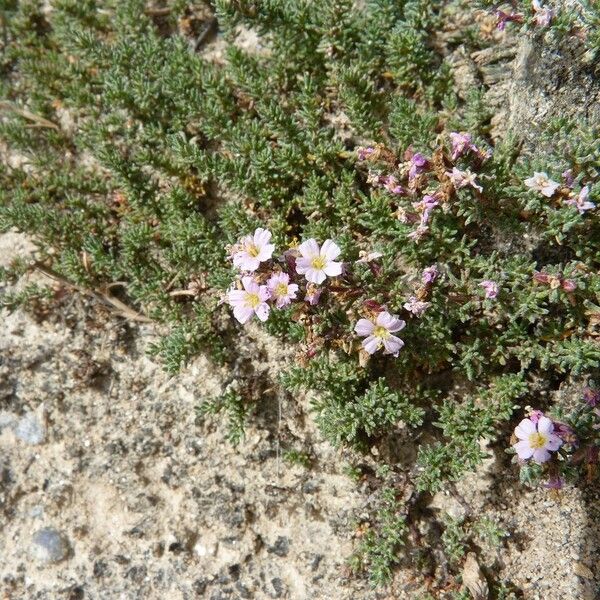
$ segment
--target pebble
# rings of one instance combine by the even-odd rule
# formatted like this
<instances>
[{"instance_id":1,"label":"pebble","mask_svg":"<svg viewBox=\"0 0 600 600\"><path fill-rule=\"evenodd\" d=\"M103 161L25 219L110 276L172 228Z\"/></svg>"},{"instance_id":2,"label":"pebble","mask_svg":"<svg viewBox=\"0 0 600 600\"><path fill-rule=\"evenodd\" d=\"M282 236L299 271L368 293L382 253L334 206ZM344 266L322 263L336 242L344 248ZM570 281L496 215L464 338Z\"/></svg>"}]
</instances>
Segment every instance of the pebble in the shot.
<instances>
[{"instance_id":1,"label":"pebble","mask_svg":"<svg viewBox=\"0 0 600 600\"><path fill-rule=\"evenodd\" d=\"M59 562L65 559L68 555L70 550L70 546L69 542L60 532L53 528L44 528L35 532L32 538L31 549L32 556L40 562L46 564Z\"/></svg>"},{"instance_id":2,"label":"pebble","mask_svg":"<svg viewBox=\"0 0 600 600\"><path fill-rule=\"evenodd\" d=\"M23 416L17 423L14 430L16 437L25 442L32 445L37 445L43 443L46 438L46 428L39 416L35 413L31 412Z\"/></svg>"},{"instance_id":3,"label":"pebble","mask_svg":"<svg viewBox=\"0 0 600 600\"><path fill-rule=\"evenodd\" d=\"M13 428L16 420L13 414L6 411L0 411L0 434L4 428Z\"/></svg>"},{"instance_id":4,"label":"pebble","mask_svg":"<svg viewBox=\"0 0 600 600\"><path fill-rule=\"evenodd\" d=\"M273 545L267 549L268 552L276 555L280 557L284 557L288 555L289 547L290 543L288 538L283 536L279 536Z\"/></svg>"},{"instance_id":5,"label":"pebble","mask_svg":"<svg viewBox=\"0 0 600 600\"><path fill-rule=\"evenodd\" d=\"M594 574L592 570L588 567L582 563L576 562L573 568L573 572L577 575L586 579L594 580Z\"/></svg>"}]
</instances>

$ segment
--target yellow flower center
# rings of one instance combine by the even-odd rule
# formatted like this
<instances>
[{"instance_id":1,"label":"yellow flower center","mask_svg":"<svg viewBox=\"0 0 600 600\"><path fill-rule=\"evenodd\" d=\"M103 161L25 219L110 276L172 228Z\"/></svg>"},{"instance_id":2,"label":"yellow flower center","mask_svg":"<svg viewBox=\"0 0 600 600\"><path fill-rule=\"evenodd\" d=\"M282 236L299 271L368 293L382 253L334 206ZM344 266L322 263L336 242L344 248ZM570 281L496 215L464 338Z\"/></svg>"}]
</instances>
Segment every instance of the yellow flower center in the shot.
<instances>
[{"instance_id":1,"label":"yellow flower center","mask_svg":"<svg viewBox=\"0 0 600 600\"><path fill-rule=\"evenodd\" d=\"M376 326L373 331L373 335L382 339L388 338L390 334L389 332L385 327L381 326Z\"/></svg>"},{"instance_id":2,"label":"yellow flower center","mask_svg":"<svg viewBox=\"0 0 600 600\"><path fill-rule=\"evenodd\" d=\"M529 443L532 448L536 449L540 449L545 447L548 440L546 436L540 433L534 433L529 436Z\"/></svg>"},{"instance_id":3,"label":"yellow flower center","mask_svg":"<svg viewBox=\"0 0 600 600\"><path fill-rule=\"evenodd\" d=\"M259 297L258 294L254 293L247 293L246 296L246 303L252 308L256 308L261 302Z\"/></svg>"},{"instance_id":4,"label":"yellow flower center","mask_svg":"<svg viewBox=\"0 0 600 600\"><path fill-rule=\"evenodd\" d=\"M258 248L257 248L255 244L249 244L247 248L247 250L248 254L252 257L256 257L258 256L260 252Z\"/></svg>"},{"instance_id":5,"label":"yellow flower center","mask_svg":"<svg viewBox=\"0 0 600 600\"><path fill-rule=\"evenodd\" d=\"M318 270L322 270L325 266L326 264L326 260L325 258L321 256L316 256L318 257L313 258L311 263L312 267Z\"/></svg>"},{"instance_id":6,"label":"yellow flower center","mask_svg":"<svg viewBox=\"0 0 600 600\"><path fill-rule=\"evenodd\" d=\"M280 283L275 287L275 292L276 296L286 296L288 292L288 285L284 283Z\"/></svg>"}]
</instances>

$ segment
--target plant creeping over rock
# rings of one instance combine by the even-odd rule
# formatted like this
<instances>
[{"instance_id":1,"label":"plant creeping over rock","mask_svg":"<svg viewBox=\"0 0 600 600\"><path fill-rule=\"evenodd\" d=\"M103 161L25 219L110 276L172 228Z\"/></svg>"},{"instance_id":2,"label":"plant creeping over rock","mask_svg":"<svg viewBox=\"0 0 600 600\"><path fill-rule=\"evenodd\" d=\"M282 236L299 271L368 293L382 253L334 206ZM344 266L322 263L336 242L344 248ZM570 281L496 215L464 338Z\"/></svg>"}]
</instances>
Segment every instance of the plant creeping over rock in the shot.
<instances>
[{"instance_id":1,"label":"plant creeping over rock","mask_svg":"<svg viewBox=\"0 0 600 600\"><path fill-rule=\"evenodd\" d=\"M600 45L592 25L600 18L593 6L566 15L548 2L479 3L485 8L476 38L442 37L458 2L372 0L361 4L345 0L170 2L161 20L141 1L60 0L48 11L41 2L6 3L2 10L2 165L0 169L0 231L23 230L37 241L35 264L15 264L1 273L7 281L33 268L52 274L60 284L91 291L122 312L159 323L164 336L149 349L174 374L200 352L235 371L240 336L254 337L257 326L292 349L296 360L271 382L282 393L311 398L311 412L325 440L358 453L399 441L416 451L409 463L388 455L394 485L412 486L421 495L443 489L483 462L483 442L514 452L523 481L551 485L590 478L598 457L597 407L587 400L570 413L548 399L566 384L591 388L600 360L600 218L600 151L598 122L577 117L548 118L542 125L535 153L520 143L518 130L498 133L485 103L486 84L465 94L457 88L450 55L455 44L483 46L495 43L486 18L508 34L517 26L541 44L580 41L593 54ZM398 505L400 493L383 478L381 526L370 529L355 567L376 572L377 583L389 580L409 532L407 508ZM226 415L235 443L243 441L244 422L253 417L252 375L244 374L233 388L207 404L201 414ZM0 300L9 307L36 299L51 303L61 290L32 288ZM191 33L208 13L219 21L218 46L209 46ZM252 48L243 43L245 31L259 40ZM535 422L529 404L545 412ZM505 476L514 477L507 457Z\"/></svg>"}]
</instances>

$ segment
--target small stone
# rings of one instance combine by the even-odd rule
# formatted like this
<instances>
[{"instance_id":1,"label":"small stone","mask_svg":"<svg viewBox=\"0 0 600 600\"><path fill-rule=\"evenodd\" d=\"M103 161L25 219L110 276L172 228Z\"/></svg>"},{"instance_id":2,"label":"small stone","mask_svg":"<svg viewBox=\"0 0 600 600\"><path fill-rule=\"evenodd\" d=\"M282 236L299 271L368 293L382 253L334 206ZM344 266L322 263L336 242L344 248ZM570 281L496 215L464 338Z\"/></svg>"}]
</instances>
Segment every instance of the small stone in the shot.
<instances>
[{"instance_id":1,"label":"small stone","mask_svg":"<svg viewBox=\"0 0 600 600\"><path fill-rule=\"evenodd\" d=\"M203 578L199 578L193 582L192 587L193 590L198 596L203 595L207 588L208 584L208 583L207 579Z\"/></svg>"},{"instance_id":2,"label":"small stone","mask_svg":"<svg viewBox=\"0 0 600 600\"><path fill-rule=\"evenodd\" d=\"M317 555L313 555L312 560L310 565L311 571L313 571L314 572L318 570L324 556L321 554L315 554Z\"/></svg>"},{"instance_id":3,"label":"small stone","mask_svg":"<svg viewBox=\"0 0 600 600\"><path fill-rule=\"evenodd\" d=\"M475 553L469 552L467 555L463 568L462 575L463 583L470 593L473 600L487 600L489 596L489 588L486 579L479 566Z\"/></svg>"},{"instance_id":4,"label":"small stone","mask_svg":"<svg viewBox=\"0 0 600 600\"><path fill-rule=\"evenodd\" d=\"M305 494L311 494L317 492L319 487L319 484L317 480L312 479L305 482L302 487L302 492Z\"/></svg>"},{"instance_id":5,"label":"small stone","mask_svg":"<svg viewBox=\"0 0 600 600\"><path fill-rule=\"evenodd\" d=\"M270 582L270 589L266 589L268 593L271 598L280 598L283 594L285 590L283 582L280 578L272 578Z\"/></svg>"},{"instance_id":6,"label":"small stone","mask_svg":"<svg viewBox=\"0 0 600 600\"><path fill-rule=\"evenodd\" d=\"M268 548L267 551L281 557L287 556L289 549L289 539L283 536L279 536L273 545Z\"/></svg>"},{"instance_id":7,"label":"small stone","mask_svg":"<svg viewBox=\"0 0 600 600\"><path fill-rule=\"evenodd\" d=\"M13 428L16 422L16 418L13 414L6 411L0 411L0 434L4 428Z\"/></svg>"},{"instance_id":8,"label":"small stone","mask_svg":"<svg viewBox=\"0 0 600 600\"><path fill-rule=\"evenodd\" d=\"M575 574L583 578L593 580L594 578L594 574L592 570L588 567L582 563L576 562L574 565L573 570Z\"/></svg>"},{"instance_id":9,"label":"small stone","mask_svg":"<svg viewBox=\"0 0 600 600\"><path fill-rule=\"evenodd\" d=\"M32 412L26 414L18 421L14 429L14 432L17 438L29 444L36 445L43 443L46 438L46 428L43 422L43 414L36 414L41 411L36 411L36 413Z\"/></svg>"},{"instance_id":10,"label":"small stone","mask_svg":"<svg viewBox=\"0 0 600 600\"><path fill-rule=\"evenodd\" d=\"M32 557L44 564L60 562L66 558L70 551L70 545L68 540L59 532L52 528L43 528L35 533L32 538L31 551Z\"/></svg>"}]
</instances>

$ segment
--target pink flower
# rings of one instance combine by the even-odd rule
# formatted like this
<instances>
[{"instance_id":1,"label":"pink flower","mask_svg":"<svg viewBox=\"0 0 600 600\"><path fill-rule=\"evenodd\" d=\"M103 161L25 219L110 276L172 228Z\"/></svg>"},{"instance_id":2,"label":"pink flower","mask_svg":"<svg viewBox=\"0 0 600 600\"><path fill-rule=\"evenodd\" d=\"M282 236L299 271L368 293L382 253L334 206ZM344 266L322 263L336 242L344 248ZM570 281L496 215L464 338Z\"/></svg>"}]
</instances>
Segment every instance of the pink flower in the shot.
<instances>
[{"instance_id":1,"label":"pink flower","mask_svg":"<svg viewBox=\"0 0 600 600\"><path fill-rule=\"evenodd\" d=\"M408 175L409 181L414 180L418 175L426 170L428 166L428 161L423 154L417 152L410 158L409 165L409 170Z\"/></svg>"},{"instance_id":2,"label":"pink flower","mask_svg":"<svg viewBox=\"0 0 600 600\"><path fill-rule=\"evenodd\" d=\"M392 194L401 195L406 193L404 188L399 184L397 179L394 175L389 175L384 178L384 188Z\"/></svg>"},{"instance_id":3,"label":"pink flower","mask_svg":"<svg viewBox=\"0 0 600 600\"><path fill-rule=\"evenodd\" d=\"M313 284L309 284L307 287L307 291L304 299L312 306L318 305L322 291L322 289Z\"/></svg>"},{"instance_id":4,"label":"pink flower","mask_svg":"<svg viewBox=\"0 0 600 600\"><path fill-rule=\"evenodd\" d=\"M316 241L312 238L302 243L297 249L302 256L296 260L296 269L297 273L304 275L309 282L314 283L318 285L324 282L327 276L332 277L339 276L342 272L342 263L334 260L339 256L341 252L340 248L331 240L326 240L320 248Z\"/></svg>"},{"instance_id":5,"label":"pink flower","mask_svg":"<svg viewBox=\"0 0 600 600\"><path fill-rule=\"evenodd\" d=\"M498 283L491 280L483 280L479 285L484 288L485 292L485 297L489 299L494 299L498 296L499 288Z\"/></svg>"},{"instance_id":6,"label":"pink flower","mask_svg":"<svg viewBox=\"0 0 600 600\"><path fill-rule=\"evenodd\" d=\"M519 441L513 445L520 459L525 460L533 458L534 462L541 464L550 459L550 452L557 451L563 443L561 439L553 433L554 429L554 425L548 417L542 416L536 424L528 418L522 420L516 428L514 432Z\"/></svg>"},{"instance_id":7,"label":"pink flower","mask_svg":"<svg viewBox=\"0 0 600 600\"><path fill-rule=\"evenodd\" d=\"M437 200L434 196L430 195L425 195L421 201L417 202L413 202L412 205L417 211L421 212L420 224L424 226L428 223L432 210L439 204Z\"/></svg>"},{"instance_id":8,"label":"pink flower","mask_svg":"<svg viewBox=\"0 0 600 600\"><path fill-rule=\"evenodd\" d=\"M403 307L417 317L421 317L432 303L417 300L417 297L411 296L408 302L403 305Z\"/></svg>"},{"instance_id":9,"label":"pink flower","mask_svg":"<svg viewBox=\"0 0 600 600\"><path fill-rule=\"evenodd\" d=\"M566 200L565 199L565 204L573 206L582 214L588 210L594 209L596 205L592 202L588 200L589 196L589 186L584 186L580 191L577 196L573 196Z\"/></svg>"},{"instance_id":10,"label":"pink flower","mask_svg":"<svg viewBox=\"0 0 600 600\"><path fill-rule=\"evenodd\" d=\"M463 171L454 166L451 172L446 172L446 175L449 176L456 190L468 186L472 187L482 193L482 187L476 183L476 175L467 169Z\"/></svg>"},{"instance_id":11,"label":"pink flower","mask_svg":"<svg viewBox=\"0 0 600 600\"><path fill-rule=\"evenodd\" d=\"M376 150L372 147L362 147L362 146L357 148L357 156L360 161L363 161L370 157L375 151Z\"/></svg>"},{"instance_id":12,"label":"pink flower","mask_svg":"<svg viewBox=\"0 0 600 600\"><path fill-rule=\"evenodd\" d=\"M267 286L260 285L250 276L242 277L243 290L235 289L231 289L228 293L228 302L233 308L233 312L235 317L240 323L245 324L255 313L259 320L266 321L268 317L270 308L266 301L271 297Z\"/></svg>"},{"instance_id":13,"label":"pink flower","mask_svg":"<svg viewBox=\"0 0 600 600\"><path fill-rule=\"evenodd\" d=\"M537 25L541 27L548 27L554 15L553 9L548 7L542 6L540 0L532 0L532 7L534 11L534 19Z\"/></svg>"},{"instance_id":14,"label":"pink flower","mask_svg":"<svg viewBox=\"0 0 600 600\"><path fill-rule=\"evenodd\" d=\"M504 31L507 22L523 22L523 15L519 14L513 12L509 14L501 10L496 10L497 24L497 29Z\"/></svg>"},{"instance_id":15,"label":"pink flower","mask_svg":"<svg viewBox=\"0 0 600 600\"><path fill-rule=\"evenodd\" d=\"M399 338L391 334L401 331L405 326L405 321L398 319L397 315L393 315L386 311L382 311L377 316L375 322L363 318L358 321L354 330L358 335L367 338L362 341L362 346L367 353L373 354L381 348L384 347L384 354L390 354L394 356L398 356L400 349L404 346L404 342Z\"/></svg>"},{"instance_id":16,"label":"pink flower","mask_svg":"<svg viewBox=\"0 0 600 600\"><path fill-rule=\"evenodd\" d=\"M289 283L290 278L288 274L282 272L280 273L274 273L266 284L269 291L271 299L276 299L276 308L282 308L290 304L292 300L296 298L298 289L298 285Z\"/></svg>"},{"instance_id":17,"label":"pink flower","mask_svg":"<svg viewBox=\"0 0 600 600\"><path fill-rule=\"evenodd\" d=\"M265 262L271 258L275 248L275 245L269 243L272 234L268 230L261 228L257 228L253 236L249 235L242 238L233 248L233 264L242 271L253 272L259 268L261 262Z\"/></svg>"},{"instance_id":18,"label":"pink flower","mask_svg":"<svg viewBox=\"0 0 600 600\"><path fill-rule=\"evenodd\" d=\"M431 265L433 266L428 267L423 270L421 278L423 283L426 285L430 285L434 282L438 275L438 270L436 265Z\"/></svg>"},{"instance_id":19,"label":"pink flower","mask_svg":"<svg viewBox=\"0 0 600 600\"><path fill-rule=\"evenodd\" d=\"M543 195L547 197L553 196L560 184L550 179L545 172L534 172L534 175L524 181L525 185L530 188L541 193Z\"/></svg>"},{"instance_id":20,"label":"pink flower","mask_svg":"<svg viewBox=\"0 0 600 600\"><path fill-rule=\"evenodd\" d=\"M450 137L452 148L452 152L451 159L454 161L464 154L470 149L472 148L472 140L471 135L467 133L463 133L451 132Z\"/></svg>"}]
</instances>

